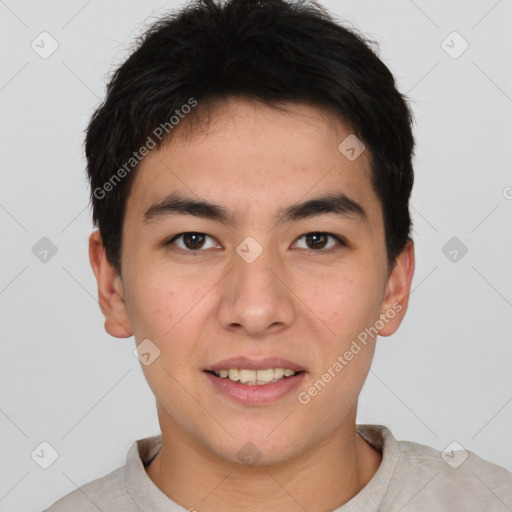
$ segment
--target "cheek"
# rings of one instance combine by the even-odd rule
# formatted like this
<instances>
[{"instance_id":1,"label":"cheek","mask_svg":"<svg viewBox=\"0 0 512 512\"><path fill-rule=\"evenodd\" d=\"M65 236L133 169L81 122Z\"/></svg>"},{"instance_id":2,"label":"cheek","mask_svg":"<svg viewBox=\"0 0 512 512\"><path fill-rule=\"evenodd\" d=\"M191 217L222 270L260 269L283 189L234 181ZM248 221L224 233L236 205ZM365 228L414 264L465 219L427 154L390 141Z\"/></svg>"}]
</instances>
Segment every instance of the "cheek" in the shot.
<instances>
[{"instance_id":1,"label":"cheek","mask_svg":"<svg viewBox=\"0 0 512 512\"><path fill-rule=\"evenodd\" d=\"M322 404L331 403L331 414L328 419L334 423L355 404L369 371L375 347L376 338L369 336L367 330L380 316L379 281L376 276L364 272L353 270L351 277L346 277L326 279L323 287L315 289L316 303L314 307L325 316L321 317L335 334L325 337L321 348L323 365L319 369L319 374L315 376L316 388L321 391L309 390L322 396L312 407L318 407L318 414L321 414Z\"/></svg>"},{"instance_id":2,"label":"cheek","mask_svg":"<svg viewBox=\"0 0 512 512\"><path fill-rule=\"evenodd\" d=\"M310 280L307 285L301 285L303 301L307 307L321 319L331 335L333 346L339 347L349 341L366 327L375 321L378 316L380 308L378 293L378 287L375 280L352 271L352 277L345 277L333 274L317 279Z\"/></svg>"},{"instance_id":3,"label":"cheek","mask_svg":"<svg viewBox=\"0 0 512 512\"><path fill-rule=\"evenodd\" d=\"M205 319L211 318L206 309L211 306L206 293L214 285L215 281L181 272L177 269L160 268L154 268L138 275L136 280L132 281L131 286L132 293L127 302L135 338L139 342L147 338L154 342L160 350L166 365L170 364L174 369L178 369L182 361L189 360L192 352L198 348L194 346L194 340L199 339Z\"/></svg>"},{"instance_id":4,"label":"cheek","mask_svg":"<svg viewBox=\"0 0 512 512\"><path fill-rule=\"evenodd\" d=\"M147 330L140 335L147 337L151 335L163 341L177 325L193 314L196 306L204 294L204 289L207 285L200 279L195 278L182 269L163 264L145 265L141 263L136 267L137 271L131 274L129 300L127 304L132 322L135 323L134 330Z\"/></svg>"},{"instance_id":5,"label":"cheek","mask_svg":"<svg viewBox=\"0 0 512 512\"><path fill-rule=\"evenodd\" d=\"M126 303L135 337L138 342L148 338L155 342L161 349L165 348L175 331L186 318L188 312L191 308L190 303L199 291L195 290L193 281L187 283L182 273L167 268L163 265L148 265L141 262L135 267L137 272L131 272L128 291L126 298Z\"/></svg>"},{"instance_id":6,"label":"cheek","mask_svg":"<svg viewBox=\"0 0 512 512\"><path fill-rule=\"evenodd\" d=\"M200 299L204 294L200 281L195 281L176 277L179 272L167 272L163 269L154 268L144 273L140 273L137 279L131 282L134 293L130 295L129 307L135 339L139 343L146 339L151 340L158 348L159 354L151 364L141 366L147 381L157 398L164 403L170 395L179 403L187 399L180 384L184 385L189 380L189 365L197 348L194 343L199 335L200 322L196 322L197 316L203 314Z\"/></svg>"},{"instance_id":7,"label":"cheek","mask_svg":"<svg viewBox=\"0 0 512 512\"><path fill-rule=\"evenodd\" d=\"M166 333L175 323L179 313L176 309L176 302L177 290L167 285L165 281L145 279L141 279L133 284L134 293L130 295L127 305L135 337L137 341L147 338L157 341L163 341Z\"/></svg>"}]
</instances>

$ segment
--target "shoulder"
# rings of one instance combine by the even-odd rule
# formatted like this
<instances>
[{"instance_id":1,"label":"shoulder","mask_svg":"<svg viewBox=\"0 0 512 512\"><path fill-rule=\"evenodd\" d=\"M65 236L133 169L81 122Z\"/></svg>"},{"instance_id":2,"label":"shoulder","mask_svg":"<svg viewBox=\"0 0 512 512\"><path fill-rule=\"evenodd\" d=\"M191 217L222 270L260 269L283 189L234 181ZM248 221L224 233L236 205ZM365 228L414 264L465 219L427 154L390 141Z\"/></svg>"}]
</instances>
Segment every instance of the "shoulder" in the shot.
<instances>
[{"instance_id":1,"label":"shoulder","mask_svg":"<svg viewBox=\"0 0 512 512\"><path fill-rule=\"evenodd\" d=\"M450 512L469 509L473 512L512 512L512 473L504 468L485 460L454 442L442 451L426 445L415 442L395 439L388 427L368 424L358 426L358 431L373 447L382 452L383 458L380 466L366 490L364 500L378 504L378 510L382 512L408 511L413 512Z\"/></svg>"},{"instance_id":2,"label":"shoulder","mask_svg":"<svg viewBox=\"0 0 512 512\"><path fill-rule=\"evenodd\" d=\"M63 497L54 503L47 509L42 512L68 512L72 510L74 512L98 512L98 510L121 510L125 512L139 511L127 490L124 477L125 467L123 466L106 475L81 486Z\"/></svg>"},{"instance_id":3,"label":"shoulder","mask_svg":"<svg viewBox=\"0 0 512 512\"><path fill-rule=\"evenodd\" d=\"M400 462L397 467L395 487L399 490L401 481L402 494L412 502L428 504L431 510L460 510L462 506L475 511L498 512L512 511L512 473L502 467L483 459L474 453L455 443L442 452L429 446L409 441L398 441L400 452Z\"/></svg>"},{"instance_id":4,"label":"shoulder","mask_svg":"<svg viewBox=\"0 0 512 512\"><path fill-rule=\"evenodd\" d=\"M43 512L98 512L98 510L132 512L139 512L140 509L136 501L138 497L145 499L168 501L167 497L160 492L152 483L146 473L144 467L157 453L161 445L161 435L136 440L131 446L128 452L125 465L116 469L100 478L94 480L81 486L54 503Z\"/></svg>"}]
</instances>

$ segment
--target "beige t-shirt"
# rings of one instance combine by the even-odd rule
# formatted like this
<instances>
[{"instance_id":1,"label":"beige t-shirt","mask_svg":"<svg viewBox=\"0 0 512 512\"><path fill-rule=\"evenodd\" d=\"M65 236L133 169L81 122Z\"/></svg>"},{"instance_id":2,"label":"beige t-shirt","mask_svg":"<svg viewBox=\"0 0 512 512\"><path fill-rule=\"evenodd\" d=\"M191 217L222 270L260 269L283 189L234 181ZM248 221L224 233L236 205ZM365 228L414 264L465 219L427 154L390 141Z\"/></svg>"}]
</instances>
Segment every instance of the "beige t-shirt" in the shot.
<instances>
[{"instance_id":1,"label":"beige t-shirt","mask_svg":"<svg viewBox=\"0 0 512 512\"><path fill-rule=\"evenodd\" d=\"M356 496L333 512L459 512L512 512L512 473L501 467L480 458L472 452L454 451L442 453L430 447L412 442L395 440L389 429L380 425L357 425L357 432L384 455L378 470L371 480ZM156 512L183 512L187 510L177 504L159 490L146 473L145 468L157 454L161 446L161 435L135 441L128 453L125 466L85 485L60 499L44 512Z\"/></svg>"}]
</instances>

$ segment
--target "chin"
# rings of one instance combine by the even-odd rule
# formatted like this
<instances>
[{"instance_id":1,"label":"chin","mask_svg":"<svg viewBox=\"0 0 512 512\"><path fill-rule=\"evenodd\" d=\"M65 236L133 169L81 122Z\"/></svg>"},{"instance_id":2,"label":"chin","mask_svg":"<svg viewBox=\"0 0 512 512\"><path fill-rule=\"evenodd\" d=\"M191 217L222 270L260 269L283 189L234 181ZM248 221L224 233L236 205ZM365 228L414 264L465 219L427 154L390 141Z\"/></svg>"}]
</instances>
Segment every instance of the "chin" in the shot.
<instances>
[{"instance_id":1,"label":"chin","mask_svg":"<svg viewBox=\"0 0 512 512\"><path fill-rule=\"evenodd\" d=\"M287 461L299 455L299 450L295 447L300 444L304 448L304 443L298 442L291 443L289 435L285 438L265 439L266 434L262 435L260 433L252 435L248 432L242 436L238 436L230 440L225 444L217 445L216 447L210 446L210 449L215 452L217 456L229 462L248 467L260 467L278 465Z\"/></svg>"}]
</instances>

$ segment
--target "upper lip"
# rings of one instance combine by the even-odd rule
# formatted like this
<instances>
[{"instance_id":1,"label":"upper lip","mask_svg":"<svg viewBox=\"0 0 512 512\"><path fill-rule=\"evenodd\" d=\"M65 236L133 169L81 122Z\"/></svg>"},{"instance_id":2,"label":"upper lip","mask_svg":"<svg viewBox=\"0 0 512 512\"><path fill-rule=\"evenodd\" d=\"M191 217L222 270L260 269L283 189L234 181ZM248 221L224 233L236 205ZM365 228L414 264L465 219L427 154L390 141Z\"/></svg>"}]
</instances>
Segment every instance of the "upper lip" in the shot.
<instances>
[{"instance_id":1,"label":"upper lip","mask_svg":"<svg viewBox=\"0 0 512 512\"><path fill-rule=\"evenodd\" d=\"M254 359L242 356L240 357L234 357L220 361L212 365L205 369L207 371L218 371L226 369L241 369L262 370L276 368L290 369L296 372L305 371L305 367L286 359L277 357L253 358Z\"/></svg>"}]
</instances>

